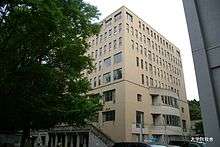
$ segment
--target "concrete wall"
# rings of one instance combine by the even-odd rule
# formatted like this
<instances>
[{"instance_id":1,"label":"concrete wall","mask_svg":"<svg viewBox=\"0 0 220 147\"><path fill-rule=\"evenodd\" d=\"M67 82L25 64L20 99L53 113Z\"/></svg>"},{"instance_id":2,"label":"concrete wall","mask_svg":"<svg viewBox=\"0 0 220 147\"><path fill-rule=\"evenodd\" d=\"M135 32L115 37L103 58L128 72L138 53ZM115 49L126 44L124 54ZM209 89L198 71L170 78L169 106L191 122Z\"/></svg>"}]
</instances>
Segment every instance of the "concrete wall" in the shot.
<instances>
[{"instance_id":1,"label":"concrete wall","mask_svg":"<svg viewBox=\"0 0 220 147\"><path fill-rule=\"evenodd\" d=\"M205 135L208 137L213 137L215 141L207 145L210 147L215 147L220 146L220 75L220 42L219 38L220 38L220 0L183 0L188 27L191 43L192 51L194 62L199 92L201 109L203 118Z\"/></svg>"}]
</instances>

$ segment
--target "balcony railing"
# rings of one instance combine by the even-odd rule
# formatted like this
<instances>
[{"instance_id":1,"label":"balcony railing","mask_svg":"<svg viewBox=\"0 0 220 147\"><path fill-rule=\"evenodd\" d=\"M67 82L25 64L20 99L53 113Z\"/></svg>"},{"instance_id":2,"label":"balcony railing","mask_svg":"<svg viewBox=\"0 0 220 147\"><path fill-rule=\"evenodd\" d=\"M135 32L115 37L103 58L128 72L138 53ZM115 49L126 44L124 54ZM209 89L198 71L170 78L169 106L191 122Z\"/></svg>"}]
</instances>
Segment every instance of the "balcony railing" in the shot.
<instances>
[{"instance_id":1,"label":"balcony railing","mask_svg":"<svg viewBox=\"0 0 220 147\"><path fill-rule=\"evenodd\" d=\"M142 133L145 134L160 134L175 135L182 135L183 133L183 131L181 127L179 126L169 126L161 124L156 125L150 124L152 125L144 125L144 127L142 129ZM141 129L139 126L138 128L135 122L133 125L132 123L132 133L139 134L140 134L141 130Z\"/></svg>"},{"instance_id":2,"label":"balcony railing","mask_svg":"<svg viewBox=\"0 0 220 147\"><path fill-rule=\"evenodd\" d=\"M180 116L180 114L179 109L175 108L176 107L171 107L166 105L156 104L157 105L152 105L151 109L151 113L154 114L165 114L163 113L167 114Z\"/></svg>"}]
</instances>

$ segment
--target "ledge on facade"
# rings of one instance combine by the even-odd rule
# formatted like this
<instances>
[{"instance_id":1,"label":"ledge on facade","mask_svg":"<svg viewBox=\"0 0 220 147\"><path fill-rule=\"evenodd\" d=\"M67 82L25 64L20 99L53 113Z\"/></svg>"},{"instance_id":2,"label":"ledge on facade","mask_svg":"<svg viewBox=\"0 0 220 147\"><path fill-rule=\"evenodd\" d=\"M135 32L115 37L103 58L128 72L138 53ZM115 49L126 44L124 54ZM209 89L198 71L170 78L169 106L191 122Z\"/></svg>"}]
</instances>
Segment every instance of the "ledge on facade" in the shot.
<instances>
[{"instance_id":1,"label":"ledge on facade","mask_svg":"<svg viewBox=\"0 0 220 147\"><path fill-rule=\"evenodd\" d=\"M156 87L149 87L149 93L152 95L165 95L172 96L176 98L178 98L178 95L173 91L169 89L160 88Z\"/></svg>"}]
</instances>

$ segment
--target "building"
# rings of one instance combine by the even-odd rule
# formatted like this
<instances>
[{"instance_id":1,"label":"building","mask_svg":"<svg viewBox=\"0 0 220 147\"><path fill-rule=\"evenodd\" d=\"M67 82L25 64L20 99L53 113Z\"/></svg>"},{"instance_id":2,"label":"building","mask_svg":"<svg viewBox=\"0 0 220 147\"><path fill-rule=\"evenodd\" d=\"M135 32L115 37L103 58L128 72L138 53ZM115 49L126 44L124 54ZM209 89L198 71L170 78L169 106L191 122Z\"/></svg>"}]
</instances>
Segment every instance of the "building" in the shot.
<instances>
[{"instance_id":1,"label":"building","mask_svg":"<svg viewBox=\"0 0 220 147\"><path fill-rule=\"evenodd\" d=\"M90 80L92 89L89 94L101 94L103 99L104 109L99 114L99 119L95 125L115 141L143 141L153 137L162 142L166 142L173 139L179 139L189 134L190 122L188 106L186 96L183 72L181 60L180 50L140 18L127 8L123 6L105 18L101 23L101 29L100 33L88 39L90 46L88 53L94 60L95 71L83 73Z\"/></svg>"},{"instance_id":2,"label":"building","mask_svg":"<svg viewBox=\"0 0 220 147\"><path fill-rule=\"evenodd\" d=\"M192 52L195 68L197 81L201 107L205 136L213 138L215 140L207 145L209 147L215 147L220 146L220 75L220 45L219 47L220 41L219 42L220 34L220 0L189 0L183 0L186 18L191 42Z\"/></svg>"}]
</instances>

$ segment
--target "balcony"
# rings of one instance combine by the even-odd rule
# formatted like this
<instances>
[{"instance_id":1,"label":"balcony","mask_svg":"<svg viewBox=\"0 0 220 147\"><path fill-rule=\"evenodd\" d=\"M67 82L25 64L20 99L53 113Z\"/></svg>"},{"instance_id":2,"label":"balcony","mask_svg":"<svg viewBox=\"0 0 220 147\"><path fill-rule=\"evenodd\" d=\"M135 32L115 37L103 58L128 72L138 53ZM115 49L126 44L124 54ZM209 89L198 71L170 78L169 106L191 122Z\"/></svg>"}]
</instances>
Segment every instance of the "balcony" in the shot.
<instances>
[{"instance_id":1,"label":"balcony","mask_svg":"<svg viewBox=\"0 0 220 147\"><path fill-rule=\"evenodd\" d=\"M152 95L168 95L174 97L176 97L177 99L178 95L176 93L171 90L167 89L158 88L152 87L149 88L149 93Z\"/></svg>"},{"instance_id":2,"label":"balcony","mask_svg":"<svg viewBox=\"0 0 220 147\"><path fill-rule=\"evenodd\" d=\"M161 126L153 126L149 127L152 129L150 129L153 135L154 134L159 134L174 135L182 135L183 132L181 127L179 126L165 126L159 125Z\"/></svg>"},{"instance_id":3,"label":"balcony","mask_svg":"<svg viewBox=\"0 0 220 147\"><path fill-rule=\"evenodd\" d=\"M168 114L173 115L180 116L180 113L178 108L176 108L169 106L161 104L155 104L151 106L151 114Z\"/></svg>"},{"instance_id":4,"label":"balcony","mask_svg":"<svg viewBox=\"0 0 220 147\"><path fill-rule=\"evenodd\" d=\"M172 126L156 125L145 125L142 129L142 133L145 134L158 134L173 135L182 135L183 133L182 128L179 126ZM136 124L132 124L132 133L135 134L140 134L141 131L139 127L138 128Z\"/></svg>"},{"instance_id":5,"label":"balcony","mask_svg":"<svg viewBox=\"0 0 220 147\"><path fill-rule=\"evenodd\" d=\"M135 123L133 124L132 125L132 133L139 134L141 132L141 128L136 125L138 124ZM142 132L145 133L149 132L149 128L148 130L147 126L145 126L142 128Z\"/></svg>"}]
</instances>

